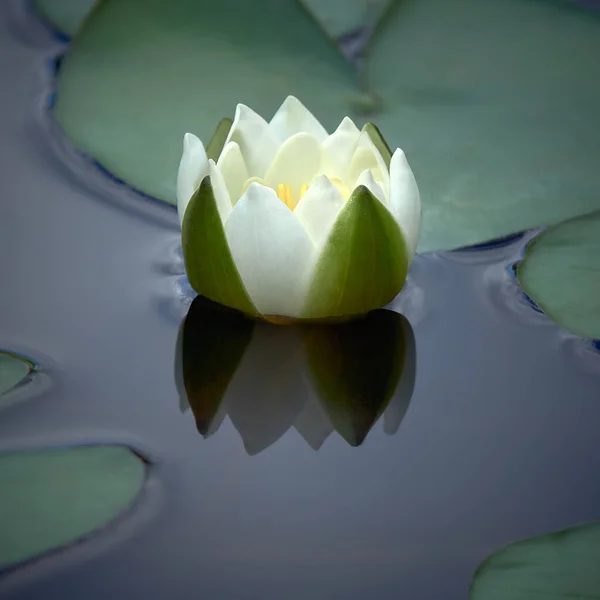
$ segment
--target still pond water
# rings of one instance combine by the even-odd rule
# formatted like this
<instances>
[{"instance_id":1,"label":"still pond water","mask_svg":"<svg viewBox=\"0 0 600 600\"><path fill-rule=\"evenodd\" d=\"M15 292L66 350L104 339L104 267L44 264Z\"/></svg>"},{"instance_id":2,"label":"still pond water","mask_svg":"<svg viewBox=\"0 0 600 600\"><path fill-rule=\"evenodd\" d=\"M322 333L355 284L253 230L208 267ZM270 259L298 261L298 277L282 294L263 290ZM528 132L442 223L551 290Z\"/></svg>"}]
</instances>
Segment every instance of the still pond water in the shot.
<instances>
[{"instance_id":1,"label":"still pond water","mask_svg":"<svg viewBox=\"0 0 600 600\"><path fill-rule=\"evenodd\" d=\"M191 299L183 275L175 210L137 197L80 159L52 126L45 109L51 81L50 61L60 45L37 23L25 22L25 14L8 11L0 42L0 76L4 82L0 120L2 294L0 298L0 346L38 359L47 379L44 392L3 412L0 422L0 451L113 442L131 447L149 462L146 486L132 509L84 542L0 575L0 596L8 600L138 598L281 598L466 599L472 574L485 557L508 542L600 518L600 393L600 355L586 341L561 331L526 301L512 275L511 265L520 258L532 232L495 247L417 257L408 284L391 308L406 316L414 336L415 378L404 385L398 431L383 419L375 424L362 445L354 448L333 432L316 452L301 435L295 419L310 399L301 384L287 386L281 400L290 410L265 402L263 373L298 360L292 345L279 341L253 359L259 367L228 390L229 417L206 440L197 432L194 416L182 397L176 363L178 333ZM259 406L260 418L252 417L247 406Z\"/></svg>"}]
</instances>

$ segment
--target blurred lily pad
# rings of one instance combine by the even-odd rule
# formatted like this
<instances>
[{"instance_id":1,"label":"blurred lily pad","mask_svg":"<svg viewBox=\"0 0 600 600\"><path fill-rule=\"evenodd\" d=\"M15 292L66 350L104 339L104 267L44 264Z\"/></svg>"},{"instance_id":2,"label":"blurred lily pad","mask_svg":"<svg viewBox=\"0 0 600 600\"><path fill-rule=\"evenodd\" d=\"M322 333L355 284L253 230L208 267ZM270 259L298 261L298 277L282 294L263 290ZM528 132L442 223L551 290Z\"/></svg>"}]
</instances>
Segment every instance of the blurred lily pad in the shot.
<instances>
[{"instance_id":1,"label":"blurred lily pad","mask_svg":"<svg viewBox=\"0 0 600 600\"><path fill-rule=\"evenodd\" d=\"M538 600L543 598L562 599L600 599L600 571L597 566L600 555L600 522L594 522L551 534L537 537L514 543L491 555L478 569L471 586L471 600Z\"/></svg>"},{"instance_id":2,"label":"blurred lily pad","mask_svg":"<svg viewBox=\"0 0 600 600\"><path fill-rule=\"evenodd\" d=\"M34 6L42 18L52 25L55 30L72 38L76 34L85 18L97 0L34 0Z\"/></svg>"},{"instance_id":3,"label":"blurred lily pad","mask_svg":"<svg viewBox=\"0 0 600 600\"><path fill-rule=\"evenodd\" d=\"M29 360L16 354L4 351L0 351L0 408L2 405L2 400L4 395L11 390L28 377L34 366Z\"/></svg>"},{"instance_id":4,"label":"blurred lily pad","mask_svg":"<svg viewBox=\"0 0 600 600\"><path fill-rule=\"evenodd\" d=\"M67 544L105 525L130 505L143 487L145 464L127 448L114 446L90 446L0 454L0 487L2 494L0 505L0 565L5 566L18 563Z\"/></svg>"},{"instance_id":5,"label":"blurred lily pad","mask_svg":"<svg viewBox=\"0 0 600 600\"><path fill-rule=\"evenodd\" d=\"M418 180L423 204L423 224L419 248L422 252L451 249L479 243L537 226L553 224L600 208L600 180L597 175L600 153L596 132L600 129L600 83L596 57L600 55L600 18L592 12L567 3L544 0L454 0L404 0L388 12L369 49L369 83L383 100L382 110L374 119L392 148L403 147Z\"/></svg>"},{"instance_id":6,"label":"blurred lily pad","mask_svg":"<svg viewBox=\"0 0 600 600\"><path fill-rule=\"evenodd\" d=\"M542 309L547 315L564 328L584 337L600 339L600 211L568 221L547 230L532 241L528 248L524 259L519 265L517 271L518 277L525 291Z\"/></svg>"},{"instance_id":7,"label":"blurred lily pad","mask_svg":"<svg viewBox=\"0 0 600 600\"><path fill-rule=\"evenodd\" d=\"M600 85L595 58L600 54L600 18L574 5L543 0L455 0L406 0L388 8L369 47L368 73L370 90L382 98L380 113L372 116L391 146L405 149L419 182L423 204L423 226L419 249L423 252L451 249L484 242L535 226L553 224L600 208L600 182L596 176L600 153L596 133L600 128ZM287 94L297 95L331 130L351 108L356 91L353 69L295 0L220 1L102 0L75 40L59 74L56 118L73 142L122 179L149 194L172 203L182 135L191 129L207 140L221 117L232 116L236 102L244 102L268 118ZM318 11L320 23L330 22L337 9L331 0ZM362 3L354 0L343 16L350 24L358 21ZM340 19L331 30L337 33L351 26Z\"/></svg>"},{"instance_id":8,"label":"blurred lily pad","mask_svg":"<svg viewBox=\"0 0 600 600\"><path fill-rule=\"evenodd\" d=\"M171 203L175 203L175 181L185 132L191 131L208 141L221 117L233 115L237 103L241 101L269 119L289 93L302 98L331 129L338 125L348 99L355 93L353 69L296 0L256 0L252 2L199 0L102 0L84 24L63 61L58 78L55 117L79 148L91 155L118 177L146 193Z\"/></svg>"}]
</instances>

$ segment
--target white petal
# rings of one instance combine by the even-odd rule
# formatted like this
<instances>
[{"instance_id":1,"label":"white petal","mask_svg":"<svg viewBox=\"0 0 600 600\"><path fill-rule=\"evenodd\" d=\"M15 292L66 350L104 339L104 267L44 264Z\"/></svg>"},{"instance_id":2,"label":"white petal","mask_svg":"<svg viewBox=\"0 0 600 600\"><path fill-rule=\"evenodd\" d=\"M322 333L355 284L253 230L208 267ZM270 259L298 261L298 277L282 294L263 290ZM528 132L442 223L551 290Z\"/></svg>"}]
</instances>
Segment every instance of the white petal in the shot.
<instances>
[{"instance_id":1,"label":"white petal","mask_svg":"<svg viewBox=\"0 0 600 600\"><path fill-rule=\"evenodd\" d=\"M360 131L349 117L345 117L340 124L334 133L329 136L323 143L323 172L331 177L337 177L344 181L347 179L347 171L350 160L354 152L360 135Z\"/></svg>"},{"instance_id":2,"label":"white petal","mask_svg":"<svg viewBox=\"0 0 600 600\"><path fill-rule=\"evenodd\" d=\"M239 146L236 142L230 142L224 148L217 162L217 166L221 172L225 181L232 205L238 201L241 195L243 185L249 177L248 170Z\"/></svg>"},{"instance_id":3,"label":"white petal","mask_svg":"<svg viewBox=\"0 0 600 600\"><path fill-rule=\"evenodd\" d=\"M366 170L361 173L356 181L355 187L358 187L359 185L363 185L369 189L373 194L376 197L385 205L389 204L386 198L382 188L375 180L370 170Z\"/></svg>"},{"instance_id":4,"label":"white petal","mask_svg":"<svg viewBox=\"0 0 600 600\"><path fill-rule=\"evenodd\" d=\"M417 246L421 219L421 204L419 190L413 173L402 150L397 148L391 159L390 172L390 210L399 224L406 238L411 254L414 255Z\"/></svg>"},{"instance_id":5,"label":"white petal","mask_svg":"<svg viewBox=\"0 0 600 600\"><path fill-rule=\"evenodd\" d=\"M368 169L372 171L375 180L382 182L385 195L389 198L389 174L388 169L383 158L372 142L367 132L362 132L359 137L352 157L349 165L346 184L350 183L352 188L356 186L355 182L363 171Z\"/></svg>"},{"instance_id":6,"label":"white petal","mask_svg":"<svg viewBox=\"0 0 600 600\"><path fill-rule=\"evenodd\" d=\"M225 145L231 142L236 142L239 146L243 156L250 176L263 176L272 160L279 145L271 134L268 123L250 108L242 104L238 104L236 110L233 124L227 137Z\"/></svg>"},{"instance_id":7,"label":"white petal","mask_svg":"<svg viewBox=\"0 0 600 600\"><path fill-rule=\"evenodd\" d=\"M308 288L308 273L313 261L314 249L309 237L290 209L279 200L273 190L253 182L236 205L226 224L226 236L244 285L259 312L266 315L299 316Z\"/></svg>"},{"instance_id":8,"label":"white petal","mask_svg":"<svg viewBox=\"0 0 600 600\"><path fill-rule=\"evenodd\" d=\"M298 99L293 96L288 96L275 114L271 121L269 126L274 138L282 143L294 134L302 132L309 133L322 143L328 136L327 132L317 119Z\"/></svg>"},{"instance_id":9,"label":"white petal","mask_svg":"<svg viewBox=\"0 0 600 600\"><path fill-rule=\"evenodd\" d=\"M316 248L320 247L326 240L344 202L342 195L338 189L326 176L322 175L316 178L310 186L294 210L294 214L306 231Z\"/></svg>"},{"instance_id":10,"label":"white petal","mask_svg":"<svg viewBox=\"0 0 600 600\"><path fill-rule=\"evenodd\" d=\"M228 191L222 174L212 159L209 159L209 174L216 203L222 222L225 223L229 217L232 211L232 207Z\"/></svg>"},{"instance_id":11,"label":"white petal","mask_svg":"<svg viewBox=\"0 0 600 600\"><path fill-rule=\"evenodd\" d=\"M181 224L188 204L192 196L199 186L202 180L208 174L208 161L205 149L200 139L196 136L190 133L186 133L183 142L183 152L179 167L177 179L177 209L180 222Z\"/></svg>"},{"instance_id":12,"label":"white petal","mask_svg":"<svg viewBox=\"0 0 600 600\"><path fill-rule=\"evenodd\" d=\"M322 155L321 145L315 137L306 133L298 133L286 140L279 149L268 169L264 179L267 186L277 189L278 184L289 184L294 198L298 198L303 184L309 184L321 169Z\"/></svg>"}]
</instances>

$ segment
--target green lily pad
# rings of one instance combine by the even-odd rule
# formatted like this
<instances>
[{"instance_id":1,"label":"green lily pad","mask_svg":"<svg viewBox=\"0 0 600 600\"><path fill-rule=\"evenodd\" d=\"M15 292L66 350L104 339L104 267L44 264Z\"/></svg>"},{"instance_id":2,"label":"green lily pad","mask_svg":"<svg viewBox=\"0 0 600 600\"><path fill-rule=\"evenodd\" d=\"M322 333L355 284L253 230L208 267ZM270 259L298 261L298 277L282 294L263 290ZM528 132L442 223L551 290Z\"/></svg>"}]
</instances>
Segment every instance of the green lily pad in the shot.
<instances>
[{"instance_id":1,"label":"green lily pad","mask_svg":"<svg viewBox=\"0 0 600 600\"><path fill-rule=\"evenodd\" d=\"M175 203L175 183L184 133L193 132L207 143L221 118L233 115L237 103L243 102L269 119L288 94L299 96L331 130L337 126L349 98L355 94L355 72L296 0L256 0L252 2L199 0L146 0L102 0L84 24L63 61L58 77L55 117L78 147L91 155L112 172L138 189L168 202Z\"/></svg>"},{"instance_id":2,"label":"green lily pad","mask_svg":"<svg viewBox=\"0 0 600 600\"><path fill-rule=\"evenodd\" d=\"M334 428L350 445L357 446L361 444L372 427L386 408L399 383L404 367L406 348L404 317L392 311L378 310L369 313L366 317L348 323L328 326L314 326L306 328L303 333L310 374L320 401Z\"/></svg>"},{"instance_id":3,"label":"green lily pad","mask_svg":"<svg viewBox=\"0 0 600 600\"><path fill-rule=\"evenodd\" d=\"M255 324L241 313L215 305L205 298L198 296L192 302L183 326L182 345L182 362L183 380L188 401L194 415L199 433L205 436L210 432L228 386L252 337Z\"/></svg>"},{"instance_id":4,"label":"green lily pad","mask_svg":"<svg viewBox=\"0 0 600 600\"><path fill-rule=\"evenodd\" d=\"M528 247L524 259L518 266L517 273L524 290L542 309L551 318L562 327L581 336L600 339L600 211L562 223L547 230L533 240Z\"/></svg>"},{"instance_id":5,"label":"green lily pad","mask_svg":"<svg viewBox=\"0 0 600 600\"><path fill-rule=\"evenodd\" d=\"M7 398L6 393L13 389L21 382L27 378L35 366L27 359L18 355L4 351L0 351L0 408L2 405L3 396Z\"/></svg>"},{"instance_id":6,"label":"green lily pad","mask_svg":"<svg viewBox=\"0 0 600 600\"><path fill-rule=\"evenodd\" d=\"M391 146L404 148L420 187L424 209L419 252L445 250L483 242L532 227L554 223L600 209L600 182L595 174L600 156L595 132L600 129L600 86L595 57L600 55L600 19L567 3L538 0L456 0L400 1L386 13L369 48L368 71L370 91L381 97L380 113L371 116ZM83 27L59 74L55 116L73 142L135 188L172 203L183 134L190 129L207 141L221 117L233 114L235 103L242 101L268 118L289 93L296 95L332 130L352 106L356 91L353 69L295 0L261 0L254 3L177 0L167 3L157 0L103 0ZM321 5L318 21L331 23L336 34L350 26L342 20L359 21L355 9L363 4L357 0L338 14L334 0ZM320 3L305 1L314 9Z\"/></svg>"},{"instance_id":7,"label":"green lily pad","mask_svg":"<svg viewBox=\"0 0 600 600\"><path fill-rule=\"evenodd\" d=\"M72 38L76 34L88 13L96 2L96 0L34 0L34 6L42 18L49 22L56 30Z\"/></svg>"},{"instance_id":8,"label":"green lily pad","mask_svg":"<svg viewBox=\"0 0 600 600\"><path fill-rule=\"evenodd\" d=\"M381 113L372 117L393 149L399 146L405 151L422 193L423 216L419 252L445 250L486 241L537 226L553 224L600 208L600 180L597 175L600 153L596 132L600 131L600 83L596 57L600 55L600 17L570 4L545 0L455 0L417 0L400 2L387 15L369 49L369 84L382 98Z\"/></svg>"},{"instance_id":9,"label":"green lily pad","mask_svg":"<svg viewBox=\"0 0 600 600\"><path fill-rule=\"evenodd\" d=\"M71 448L0 454L0 487L2 494L0 505L0 565L5 566L21 562L70 543L105 525L130 505L143 487L145 464L127 448L114 446L90 446Z\"/></svg>"},{"instance_id":10,"label":"green lily pad","mask_svg":"<svg viewBox=\"0 0 600 600\"><path fill-rule=\"evenodd\" d=\"M516 542L491 555L478 569L471 586L470 600L538 600L549 598L555 600L600 599L600 571L597 566L600 555L600 522L594 522L554 533Z\"/></svg>"}]
</instances>

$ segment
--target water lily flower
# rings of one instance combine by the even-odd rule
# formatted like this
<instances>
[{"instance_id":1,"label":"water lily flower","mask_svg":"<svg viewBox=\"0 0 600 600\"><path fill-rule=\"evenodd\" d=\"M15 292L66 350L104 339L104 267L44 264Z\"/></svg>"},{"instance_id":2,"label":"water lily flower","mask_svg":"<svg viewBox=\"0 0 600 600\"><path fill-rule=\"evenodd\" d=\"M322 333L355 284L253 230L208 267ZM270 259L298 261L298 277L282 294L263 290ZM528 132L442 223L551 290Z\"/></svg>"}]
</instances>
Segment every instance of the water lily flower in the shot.
<instances>
[{"instance_id":1,"label":"water lily flower","mask_svg":"<svg viewBox=\"0 0 600 600\"><path fill-rule=\"evenodd\" d=\"M185 134L177 184L177 208L182 227L182 243L186 269L191 286L201 295L247 314L276 321L278 316L295 319L330 319L358 315L383 306L393 300L402 287L417 245L421 213L418 187L402 149L392 153L376 127L369 123L360 131L347 116L331 135L294 96L286 99L269 123L245 105L238 104L233 122L223 121L207 149L193 133Z\"/></svg>"}]
</instances>

